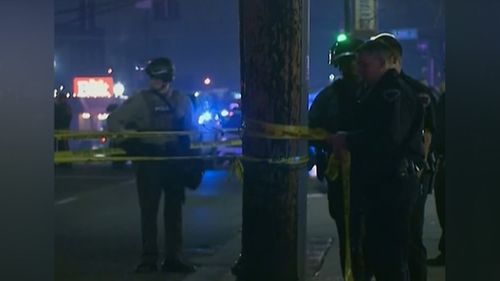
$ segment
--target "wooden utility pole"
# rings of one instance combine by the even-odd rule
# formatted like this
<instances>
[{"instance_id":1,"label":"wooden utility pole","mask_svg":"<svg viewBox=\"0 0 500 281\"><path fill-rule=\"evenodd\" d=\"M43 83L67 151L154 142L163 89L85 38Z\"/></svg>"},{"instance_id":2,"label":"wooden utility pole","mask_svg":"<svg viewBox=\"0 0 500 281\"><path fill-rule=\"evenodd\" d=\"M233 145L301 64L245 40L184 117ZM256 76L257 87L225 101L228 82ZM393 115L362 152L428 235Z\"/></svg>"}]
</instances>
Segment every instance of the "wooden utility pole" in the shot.
<instances>
[{"instance_id":1,"label":"wooden utility pole","mask_svg":"<svg viewBox=\"0 0 500 281\"><path fill-rule=\"evenodd\" d=\"M305 249L305 193L301 184L305 170L304 166L267 163L261 159L284 159L306 154L305 141L293 140L272 140L245 135L243 139L244 175L242 242L242 261L244 272L242 280L281 281L303 280L303 269ZM240 37L242 93L242 109L244 120L249 124L252 120L264 122L291 125L304 125L307 113L308 47L308 26L309 0L240 0Z\"/></svg>"}]
</instances>

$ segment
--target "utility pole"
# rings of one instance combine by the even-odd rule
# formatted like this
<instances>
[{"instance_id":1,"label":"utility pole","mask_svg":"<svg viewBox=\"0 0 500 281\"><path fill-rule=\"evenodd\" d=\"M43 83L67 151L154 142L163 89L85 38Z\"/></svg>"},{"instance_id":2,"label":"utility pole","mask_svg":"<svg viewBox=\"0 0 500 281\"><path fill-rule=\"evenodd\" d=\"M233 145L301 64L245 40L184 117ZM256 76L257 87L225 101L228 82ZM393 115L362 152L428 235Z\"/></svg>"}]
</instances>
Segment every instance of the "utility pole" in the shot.
<instances>
[{"instance_id":1,"label":"utility pole","mask_svg":"<svg viewBox=\"0 0 500 281\"><path fill-rule=\"evenodd\" d=\"M242 247L243 280L280 281L295 281L304 279L305 232L305 201L306 194L301 184L305 170L303 166L268 163L263 159L282 159L305 155L305 140L272 140L243 135L244 188L243 199ZM309 0L239 0L242 95L242 114L247 125L252 121L256 121L289 125L305 125L307 109L308 51Z\"/></svg>"},{"instance_id":2,"label":"utility pole","mask_svg":"<svg viewBox=\"0 0 500 281\"><path fill-rule=\"evenodd\" d=\"M352 31L352 5L351 7L352 0L344 0L344 23L345 33L350 34Z\"/></svg>"}]
</instances>

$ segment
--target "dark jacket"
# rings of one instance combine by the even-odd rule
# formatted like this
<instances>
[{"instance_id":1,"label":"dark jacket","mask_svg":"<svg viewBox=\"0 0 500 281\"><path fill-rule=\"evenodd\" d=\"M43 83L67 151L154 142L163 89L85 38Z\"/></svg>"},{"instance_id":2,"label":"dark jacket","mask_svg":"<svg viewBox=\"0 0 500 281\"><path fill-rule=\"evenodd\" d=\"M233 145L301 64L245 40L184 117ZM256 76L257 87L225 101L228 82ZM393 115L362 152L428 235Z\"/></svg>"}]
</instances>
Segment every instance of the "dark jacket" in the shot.
<instances>
[{"instance_id":1,"label":"dark jacket","mask_svg":"<svg viewBox=\"0 0 500 281\"><path fill-rule=\"evenodd\" d=\"M402 162L406 159L422 165L424 157L423 144L423 107L413 92L395 70L389 70L371 90L365 92L361 100L362 109L360 117L361 129L349 132L347 136L347 145L352 154L353 160L353 170L356 170L356 176L362 179L373 182L381 181L398 175Z\"/></svg>"}]
</instances>

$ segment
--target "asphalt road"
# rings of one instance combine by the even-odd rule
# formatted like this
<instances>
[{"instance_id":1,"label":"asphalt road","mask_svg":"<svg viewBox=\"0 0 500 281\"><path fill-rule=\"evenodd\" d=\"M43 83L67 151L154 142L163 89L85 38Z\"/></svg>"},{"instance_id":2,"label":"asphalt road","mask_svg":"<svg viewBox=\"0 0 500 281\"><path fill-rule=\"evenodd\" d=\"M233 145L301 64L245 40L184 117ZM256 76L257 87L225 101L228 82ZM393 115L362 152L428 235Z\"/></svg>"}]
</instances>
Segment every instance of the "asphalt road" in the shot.
<instances>
[{"instance_id":1,"label":"asphalt road","mask_svg":"<svg viewBox=\"0 0 500 281\"><path fill-rule=\"evenodd\" d=\"M165 274L146 276L131 274L141 254L140 241L139 211L133 174L131 170L115 171L103 166L95 167L76 167L70 171L58 169L55 176L55 210L56 280L165 280ZM241 187L235 179L229 178L228 173L224 171L208 171L200 188L195 192L189 192L184 211L184 245L187 258L202 265L204 260L213 254L231 238L239 233L241 218ZM183 276L168 276L169 280L181 280ZM163 249L160 241L159 249Z\"/></svg>"},{"instance_id":2,"label":"asphalt road","mask_svg":"<svg viewBox=\"0 0 500 281\"><path fill-rule=\"evenodd\" d=\"M137 200L134 176L131 169L120 171L110 169L109 166L75 166L72 170L57 169L55 176L55 227L56 281L125 281L134 280L147 281L170 280L176 281L219 280L235 280L228 272L233 261L239 252L240 238L242 191L241 184L226 171L220 170L207 172L199 189L195 192L189 191L184 209L184 245L186 257L201 266L196 274L187 276L161 273L149 275L135 275L133 271L141 255L139 209ZM308 189L307 218L308 246L306 265L307 280L329 281L341 280L335 224L328 215L327 200L323 193L325 189L315 180L310 180ZM431 257L437 254L437 247L440 231L436 216L433 197L431 195L426 210L426 224L424 238ZM429 272L429 281L444 281L445 272L443 268L431 268ZM158 249L162 249L161 238Z\"/></svg>"}]
</instances>

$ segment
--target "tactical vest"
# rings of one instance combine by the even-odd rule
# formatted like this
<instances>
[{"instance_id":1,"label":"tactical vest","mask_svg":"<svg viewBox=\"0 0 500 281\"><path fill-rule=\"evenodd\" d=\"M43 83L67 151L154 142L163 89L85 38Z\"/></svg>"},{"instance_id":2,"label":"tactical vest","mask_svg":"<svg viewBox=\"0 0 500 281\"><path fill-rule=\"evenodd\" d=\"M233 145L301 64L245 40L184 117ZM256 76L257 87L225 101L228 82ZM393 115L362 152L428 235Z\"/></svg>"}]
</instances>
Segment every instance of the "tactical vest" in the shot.
<instances>
[{"instance_id":1,"label":"tactical vest","mask_svg":"<svg viewBox=\"0 0 500 281\"><path fill-rule=\"evenodd\" d=\"M183 130L182 125L182 119L178 117L179 98L180 93L176 91L172 92L172 97L168 98L159 93L151 91L142 92L142 96L147 106L148 112L148 118L145 127L140 129L140 131L179 131ZM172 156L180 154L179 140L179 136L167 136L163 137L158 137L142 138L146 150L151 152L147 154L153 154L168 155Z\"/></svg>"},{"instance_id":2,"label":"tactical vest","mask_svg":"<svg viewBox=\"0 0 500 281\"><path fill-rule=\"evenodd\" d=\"M180 130L181 126L179 118L177 117L179 93L176 91L172 92L172 96L168 99L160 93L156 93L152 91L148 91L143 93L143 98L147 105L149 113L149 121L146 130L155 131L171 131Z\"/></svg>"}]
</instances>

